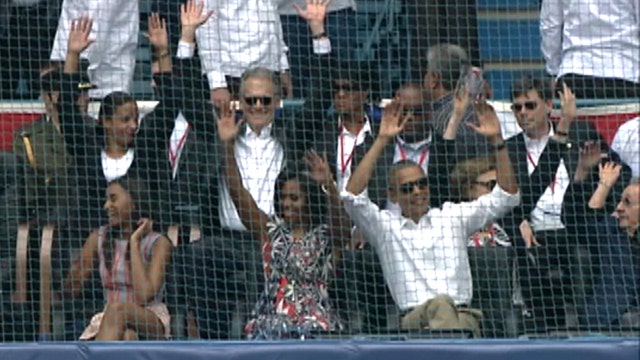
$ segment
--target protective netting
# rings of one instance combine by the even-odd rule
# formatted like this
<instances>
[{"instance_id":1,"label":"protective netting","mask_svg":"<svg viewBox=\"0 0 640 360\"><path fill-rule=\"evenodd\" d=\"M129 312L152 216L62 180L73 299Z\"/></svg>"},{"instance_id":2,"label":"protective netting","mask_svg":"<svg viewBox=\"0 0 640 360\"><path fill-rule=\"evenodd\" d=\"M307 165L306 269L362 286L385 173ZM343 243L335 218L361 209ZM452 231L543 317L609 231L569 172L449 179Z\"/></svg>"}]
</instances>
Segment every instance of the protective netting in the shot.
<instances>
[{"instance_id":1,"label":"protective netting","mask_svg":"<svg viewBox=\"0 0 640 360\"><path fill-rule=\"evenodd\" d=\"M640 328L640 102L640 6L637 0L512 1L492 0L235 0L194 2L138 0L9 0L0 2L0 138L2 177L0 184L0 341L98 339L248 339L350 338L356 335L411 338L547 336L562 333L637 334Z\"/></svg>"}]
</instances>

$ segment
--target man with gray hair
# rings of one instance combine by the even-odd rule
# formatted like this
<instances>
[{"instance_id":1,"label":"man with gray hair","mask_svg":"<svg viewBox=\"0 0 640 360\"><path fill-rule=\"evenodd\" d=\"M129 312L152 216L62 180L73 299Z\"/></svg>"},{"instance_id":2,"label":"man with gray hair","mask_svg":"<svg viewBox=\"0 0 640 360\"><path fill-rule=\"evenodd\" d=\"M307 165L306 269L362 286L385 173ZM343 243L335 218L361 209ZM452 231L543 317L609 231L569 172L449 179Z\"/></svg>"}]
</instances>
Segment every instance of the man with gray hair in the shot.
<instances>
[{"instance_id":1,"label":"man with gray hair","mask_svg":"<svg viewBox=\"0 0 640 360\"><path fill-rule=\"evenodd\" d=\"M201 337L207 339L227 339L241 336L230 332L233 310L243 312L242 300L252 305L257 298L263 277L260 242L247 231L239 215L223 176L218 176L218 188L219 193L218 214L213 214L219 221L219 226L213 233L213 237L205 237L200 241L188 244L180 261L186 269L186 278L196 279L185 282L187 295L196 301L195 310ZM236 160L244 185L255 201L260 210L269 215L274 214L274 200L276 180L288 161L294 161L300 159L293 123L283 119L274 119L281 100L281 88L278 74L266 68L257 67L246 70L240 78L238 120L242 119L244 123L234 143ZM224 161L220 154L213 165L218 175ZM222 149L222 144L211 144L216 149ZM204 288L208 294L202 294Z\"/></svg>"},{"instance_id":2,"label":"man with gray hair","mask_svg":"<svg viewBox=\"0 0 640 360\"><path fill-rule=\"evenodd\" d=\"M433 127L438 134L443 134L451 117L454 101L454 92L457 87L464 85L459 83L471 66L466 51L457 45L444 43L430 47L427 54L427 62L426 72L423 78L424 93L427 101L431 101L433 109ZM456 139L458 146L457 153L460 158L466 158L474 156L481 156L491 154L491 150L485 139L469 129L466 124L475 122L475 116L470 107L460 123Z\"/></svg>"}]
</instances>

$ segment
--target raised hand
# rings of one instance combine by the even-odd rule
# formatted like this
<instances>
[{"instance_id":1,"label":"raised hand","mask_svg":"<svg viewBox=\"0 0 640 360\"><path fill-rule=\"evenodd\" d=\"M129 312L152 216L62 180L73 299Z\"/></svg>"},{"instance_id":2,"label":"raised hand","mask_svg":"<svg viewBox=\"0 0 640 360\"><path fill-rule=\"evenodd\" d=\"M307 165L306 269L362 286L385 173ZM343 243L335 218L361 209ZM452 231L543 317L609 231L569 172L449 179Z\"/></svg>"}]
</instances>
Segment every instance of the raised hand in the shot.
<instances>
[{"instance_id":1,"label":"raised hand","mask_svg":"<svg viewBox=\"0 0 640 360\"><path fill-rule=\"evenodd\" d=\"M572 121L576 117L577 109L576 102L576 98L572 90L568 87L566 83L563 83L563 91L558 93L561 105L561 118L567 121Z\"/></svg>"},{"instance_id":2,"label":"raised hand","mask_svg":"<svg viewBox=\"0 0 640 360\"><path fill-rule=\"evenodd\" d=\"M212 15L215 11L210 10L203 14L204 6L204 2L200 1L196 3L196 0L190 0L185 4L181 4L181 14L180 18L183 29L186 27L193 27L194 29L205 23Z\"/></svg>"},{"instance_id":3,"label":"raised hand","mask_svg":"<svg viewBox=\"0 0 640 360\"><path fill-rule=\"evenodd\" d=\"M454 92L454 102L453 113L458 120L462 119L467 110L470 103L470 98L468 86L466 83L459 82Z\"/></svg>"},{"instance_id":4,"label":"raised hand","mask_svg":"<svg viewBox=\"0 0 640 360\"><path fill-rule=\"evenodd\" d=\"M395 100L384 108L382 117L379 128L379 136L382 137L391 138L402 132L407 121L410 119L411 115L403 115L404 111L404 105L396 100Z\"/></svg>"},{"instance_id":5,"label":"raised hand","mask_svg":"<svg viewBox=\"0 0 640 360\"><path fill-rule=\"evenodd\" d=\"M501 141L502 139L500 123L494 109L484 101L479 101L474 104L478 124L468 123L466 125L477 133L487 138L490 142Z\"/></svg>"},{"instance_id":6,"label":"raised hand","mask_svg":"<svg viewBox=\"0 0 640 360\"><path fill-rule=\"evenodd\" d=\"M588 171L599 163L602 158L606 156L605 154L601 154L600 143L593 141L589 141L581 148L579 156L578 161L577 167L581 170Z\"/></svg>"},{"instance_id":7,"label":"raised hand","mask_svg":"<svg viewBox=\"0 0 640 360\"><path fill-rule=\"evenodd\" d=\"M614 162L607 162L607 163L599 165L599 175L600 181L604 183L608 187L612 187L617 181L620 175L622 167L621 165Z\"/></svg>"},{"instance_id":8,"label":"raised hand","mask_svg":"<svg viewBox=\"0 0 640 360\"><path fill-rule=\"evenodd\" d=\"M93 21L87 17L80 17L80 18L73 20L71 24L71 28L69 34L67 51L71 53L79 54L81 53L92 44L94 40L89 38L92 27Z\"/></svg>"},{"instance_id":9,"label":"raised hand","mask_svg":"<svg viewBox=\"0 0 640 360\"><path fill-rule=\"evenodd\" d=\"M163 51L168 50L169 46L168 33L167 29L166 20L162 19L158 13L152 13L148 19L148 32L144 34L151 44L155 51Z\"/></svg>"},{"instance_id":10,"label":"raised hand","mask_svg":"<svg viewBox=\"0 0 640 360\"><path fill-rule=\"evenodd\" d=\"M319 183L319 184L327 186L333 183L333 175L331 171L325 153L321 156L314 150L310 150L305 153L303 159L307 164L309 169L309 173L312 179Z\"/></svg>"},{"instance_id":11,"label":"raised hand","mask_svg":"<svg viewBox=\"0 0 640 360\"><path fill-rule=\"evenodd\" d=\"M221 141L228 143L233 142L238 134L242 124L243 120L236 122L235 115L235 108L230 107L228 101L221 109L219 117L217 123L218 135Z\"/></svg>"},{"instance_id":12,"label":"raised hand","mask_svg":"<svg viewBox=\"0 0 640 360\"><path fill-rule=\"evenodd\" d=\"M138 227L137 228L131 236L130 240L135 242L139 241L146 235L150 232L151 232L153 227L153 223L151 219L147 218L142 218L137 222Z\"/></svg>"},{"instance_id":13,"label":"raised hand","mask_svg":"<svg viewBox=\"0 0 640 360\"><path fill-rule=\"evenodd\" d=\"M327 9L330 4L332 0L307 0L306 5L304 9L295 3L292 5L295 9L299 16L309 23L323 23L326 16Z\"/></svg>"}]
</instances>

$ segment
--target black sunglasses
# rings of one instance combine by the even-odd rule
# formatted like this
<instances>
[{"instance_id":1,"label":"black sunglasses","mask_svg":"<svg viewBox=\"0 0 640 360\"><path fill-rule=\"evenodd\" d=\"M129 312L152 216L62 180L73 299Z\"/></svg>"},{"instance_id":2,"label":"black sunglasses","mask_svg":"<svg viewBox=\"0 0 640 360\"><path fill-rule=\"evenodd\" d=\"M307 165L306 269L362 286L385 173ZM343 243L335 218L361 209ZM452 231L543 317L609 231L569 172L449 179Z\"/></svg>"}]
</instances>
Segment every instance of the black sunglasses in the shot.
<instances>
[{"instance_id":1,"label":"black sunglasses","mask_svg":"<svg viewBox=\"0 0 640 360\"><path fill-rule=\"evenodd\" d=\"M272 102L272 97L268 96L255 96L253 97L244 97L244 101L250 106L256 106L259 101L262 106L270 106Z\"/></svg>"},{"instance_id":2,"label":"black sunglasses","mask_svg":"<svg viewBox=\"0 0 640 360\"><path fill-rule=\"evenodd\" d=\"M478 181L474 181L473 184L483 186L489 189L493 189L497 184L497 180L491 180L484 182Z\"/></svg>"},{"instance_id":3,"label":"black sunglasses","mask_svg":"<svg viewBox=\"0 0 640 360\"><path fill-rule=\"evenodd\" d=\"M537 102L533 101L528 101L522 104L518 103L516 103L512 104L511 107L512 111L516 112L520 112L522 110L523 106L528 110L533 110L537 108L538 104Z\"/></svg>"},{"instance_id":4,"label":"black sunglasses","mask_svg":"<svg viewBox=\"0 0 640 360\"><path fill-rule=\"evenodd\" d=\"M424 190L428 188L428 179L426 178L421 178L421 179L414 181L401 184L398 185L398 187L399 191L405 194L409 194L413 191L416 186L420 190Z\"/></svg>"}]
</instances>

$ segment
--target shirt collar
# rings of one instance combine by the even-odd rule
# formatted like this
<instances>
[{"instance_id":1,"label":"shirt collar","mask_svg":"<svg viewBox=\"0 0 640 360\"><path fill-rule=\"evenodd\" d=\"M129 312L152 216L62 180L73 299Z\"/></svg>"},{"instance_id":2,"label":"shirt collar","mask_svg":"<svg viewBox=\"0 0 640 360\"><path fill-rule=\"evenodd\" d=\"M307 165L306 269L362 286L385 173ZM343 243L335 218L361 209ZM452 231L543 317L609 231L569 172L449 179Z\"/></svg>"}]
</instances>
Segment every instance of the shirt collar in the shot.
<instances>
[{"instance_id":1,"label":"shirt collar","mask_svg":"<svg viewBox=\"0 0 640 360\"><path fill-rule=\"evenodd\" d=\"M360 134L372 133L372 128L371 123L369 118L365 113L364 118L364 120L362 129L360 130ZM356 134L352 134L345 128L347 127L342 126L342 122L341 117L338 117L338 121L339 127L341 130L341 134L345 134L358 135Z\"/></svg>"},{"instance_id":2,"label":"shirt collar","mask_svg":"<svg viewBox=\"0 0 640 360\"><path fill-rule=\"evenodd\" d=\"M553 123L549 122L549 133L545 136L540 139L534 139L530 138L524 131L523 133L525 141L527 147L529 147L534 144L545 142L551 137L555 135Z\"/></svg>"},{"instance_id":3,"label":"shirt collar","mask_svg":"<svg viewBox=\"0 0 640 360\"><path fill-rule=\"evenodd\" d=\"M245 137L252 139L267 139L271 137L273 125L273 121L270 124L266 126L261 129L260 134L256 134L248 125L245 125Z\"/></svg>"},{"instance_id":4,"label":"shirt collar","mask_svg":"<svg viewBox=\"0 0 640 360\"><path fill-rule=\"evenodd\" d=\"M432 139L432 131L430 131L428 137L424 140L414 143L407 143L401 136L397 136L396 138L398 145L405 148L409 148L416 151L422 149L431 145Z\"/></svg>"}]
</instances>

